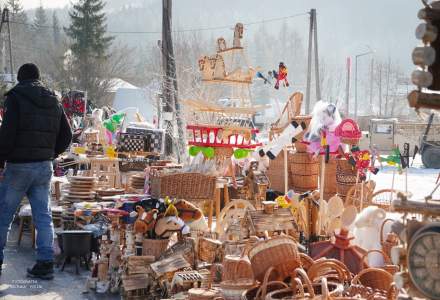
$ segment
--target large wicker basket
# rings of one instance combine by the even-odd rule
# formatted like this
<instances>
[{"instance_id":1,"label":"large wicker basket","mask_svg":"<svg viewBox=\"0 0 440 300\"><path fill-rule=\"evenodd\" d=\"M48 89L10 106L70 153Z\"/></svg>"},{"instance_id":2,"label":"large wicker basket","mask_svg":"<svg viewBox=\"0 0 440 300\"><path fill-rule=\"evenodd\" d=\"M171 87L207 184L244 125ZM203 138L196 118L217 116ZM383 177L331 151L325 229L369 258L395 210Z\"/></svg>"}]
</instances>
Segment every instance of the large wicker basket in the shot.
<instances>
[{"instance_id":1,"label":"large wicker basket","mask_svg":"<svg viewBox=\"0 0 440 300\"><path fill-rule=\"evenodd\" d=\"M297 245L293 238L286 236L280 236L256 243L250 250L248 255L251 262L254 275L256 280L263 281L265 273L270 267L274 267L277 273L277 278L271 280L281 279L281 280L289 276L295 269L301 265L301 262Z\"/></svg>"},{"instance_id":2,"label":"large wicker basket","mask_svg":"<svg viewBox=\"0 0 440 300\"><path fill-rule=\"evenodd\" d=\"M340 197L344 199L351 187L355 185L357 180L356 171L348 162L345 158L341 158L336 160L336 184L337 192Z\"/></svg>"},{"instance_id":3,"label":"large wicker basket","mask_svg":"<svg viewBox=\"0 0 440 300\"><path fill-rule=\"evenodd\" d=\"M178 173L176 174L162 175L158 177L153 177L151 186L152 192L151 191L153 197L165 197L194 200L202 200L213 199L214 197L216 182L216 177L197 173Z\"/></svg>"}]
</instances>

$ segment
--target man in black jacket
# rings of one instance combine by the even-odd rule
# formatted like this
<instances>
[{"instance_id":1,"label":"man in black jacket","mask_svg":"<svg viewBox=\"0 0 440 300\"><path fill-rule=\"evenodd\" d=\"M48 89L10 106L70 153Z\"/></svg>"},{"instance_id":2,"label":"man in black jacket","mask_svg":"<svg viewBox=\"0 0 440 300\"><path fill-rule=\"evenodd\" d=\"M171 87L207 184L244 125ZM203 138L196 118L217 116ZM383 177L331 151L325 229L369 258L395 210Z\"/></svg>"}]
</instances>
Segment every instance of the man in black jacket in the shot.
<instances>
[{"instance_id":1,"label":"man in black jacket","mask_svg":"<svg viewBox=\"0 0 440 300\"><path fill-rule=\"evenodd\" d=\"M66 150L71 141L72 135L71 129L61 104L55 94L42 85L38 68L33 64L22 65L17 74L18 84L6 93L5 107L3 121L0 130L0 166L5 165L0 181L0 272L4 257L3 252L7 239L8 232L15 213L23 197L27 196L31 205L33 222L37 231L37 262L32 269L28 269L28 276L43 279L53 279L53 226L50 205L50 184L53 171L52 166L53 159Z\"/></svg>"}]
</instances>

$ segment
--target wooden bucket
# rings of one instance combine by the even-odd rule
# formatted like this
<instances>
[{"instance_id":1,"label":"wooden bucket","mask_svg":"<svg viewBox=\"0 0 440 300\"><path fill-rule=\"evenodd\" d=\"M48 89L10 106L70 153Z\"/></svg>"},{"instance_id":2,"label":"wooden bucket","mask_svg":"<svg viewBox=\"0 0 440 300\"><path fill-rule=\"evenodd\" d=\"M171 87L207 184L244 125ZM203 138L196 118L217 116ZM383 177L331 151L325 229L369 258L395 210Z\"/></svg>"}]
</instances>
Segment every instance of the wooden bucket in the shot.
<instances>
[{"instance_id":1,"label":"wooden bucket","mask_svg":"<svg viewBox=\"0 0 440 300\"><path fill-rule=\"evenodd\" d=\"M267 175L269 179L270 184L270 188L276 191L283 193L285 189L284 176L284 151L282 151L274 160L270 160L269 167L267 171ZM288 158L288 169L290 174L289 167L291 163L291 159L293 155L290 150L287 152ZM288 187L291 188L291 183L290 176L288 176Z\"/></svg>"},{"instance_id":2,"label":"wooden bucket","mask_svg":"<svg viewBox=\"0 0 440 300\"><path fill-rule=\"evenodd\" d=\"M291 177L292 187L295 192L304 192L313 190L317 190L318 184L319 164L317 160L313 158L307 153L301 152L297 152L292 156L291 171Z\"/></svg>"},{"instance_id":3,"label":"wooden bucket","mask_svg":"<svg viewBox=\"0 0 440 300\"><path fill-rule=\"evenodd\" d=\"M356 183L357 176L356 175L356 171L348 162L345 158L341 158L336 160L336 187L337 193L344 201L347 194L351 187L353 187Z\"/></svg>"},{"instance_id":4,"label":"wooden bucket","mask_svg":"<svg viewBox=\"0 0 440 300\"><path fill-rule=\"evenodd\" d=\"M302 143L301 142L303 138L305 132L307 132L308 128L312 118L311 115L301 115L293 118L293 120L300 124L303 122L305 123L307 127L301 134L296 137L297 141L296 143L295 141L295 147L298 153L299 152L306 152L307 150L307 145Z\"/></svg>"},{"instance_id":5,"label":"wooden bucket","mask_svg":"<svg viewBox=\"0 0 440 300\"><path fill-rule=\"evenodd\" d=\"M324 178L325 176L324 191L324 199L328 200L336 194L337 194L336 170L337 169L336 160L335 158L331 157L329 161L325 166L325 171ZM319 164L319 176L321 176L321 164Z\"/></svg>"}]
</instances>

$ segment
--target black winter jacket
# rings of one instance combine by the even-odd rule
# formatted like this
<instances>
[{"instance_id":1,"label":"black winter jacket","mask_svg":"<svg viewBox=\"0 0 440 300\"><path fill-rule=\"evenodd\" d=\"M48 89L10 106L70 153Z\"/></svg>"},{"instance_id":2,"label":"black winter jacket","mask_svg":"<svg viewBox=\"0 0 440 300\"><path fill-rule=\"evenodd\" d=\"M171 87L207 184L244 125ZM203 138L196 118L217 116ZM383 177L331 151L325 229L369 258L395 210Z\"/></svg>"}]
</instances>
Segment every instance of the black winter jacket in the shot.
<instances>
[{"instance_id":1,"label":"black winter jacket","mask_svg":"<svg viewBox=\"0 0 440 300\"><path fill-rule=\"evenodd\" d=\"M5 110L2 124L0 128L0 167L3 167L4 161L16 163L34 162L52 160L65 151L71 142L72 134L70 126L64 112L61 104L55 94L42 85L39 81L22 81L6 93Z\"/></svg>"}]
</instances>

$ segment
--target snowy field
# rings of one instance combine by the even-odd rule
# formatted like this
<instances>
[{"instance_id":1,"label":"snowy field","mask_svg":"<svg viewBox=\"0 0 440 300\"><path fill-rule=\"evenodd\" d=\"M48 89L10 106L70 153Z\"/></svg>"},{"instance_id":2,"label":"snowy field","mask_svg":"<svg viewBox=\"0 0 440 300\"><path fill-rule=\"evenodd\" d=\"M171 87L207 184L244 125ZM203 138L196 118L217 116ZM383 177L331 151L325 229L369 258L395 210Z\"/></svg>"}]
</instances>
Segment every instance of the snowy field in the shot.
<instances>
[{"instance_id":1,"label":"snowy field","mask_svg":"<svg viewBox=\"0 0 440 300\"><path fill-rule=\"evenodd\" d=\"M425 169L421 161L421 157L418 155L415 160L412 167L408 169L407 179L408 185L408 192L412 193L412 200L423 200L425 196L429 195L434 188L440 169ZM392 185L393 171L397 167L384 166L377 175L371 175L371 179L376 182L376 190L390 188ZM405 171L400 174L396 171L395 172L394 189L405 191ZM440 200L440 188L433 194L433 199L437 199Z\"/></svg>"}]
</instances>

